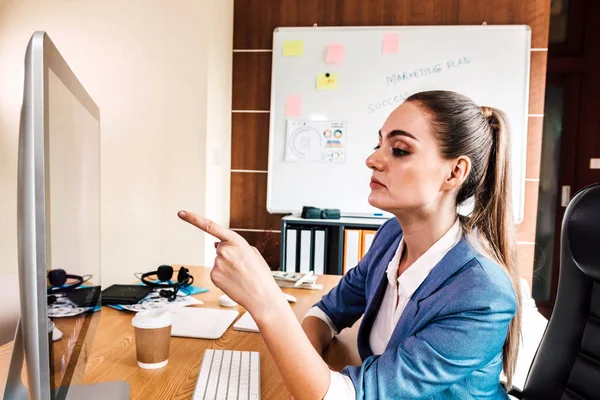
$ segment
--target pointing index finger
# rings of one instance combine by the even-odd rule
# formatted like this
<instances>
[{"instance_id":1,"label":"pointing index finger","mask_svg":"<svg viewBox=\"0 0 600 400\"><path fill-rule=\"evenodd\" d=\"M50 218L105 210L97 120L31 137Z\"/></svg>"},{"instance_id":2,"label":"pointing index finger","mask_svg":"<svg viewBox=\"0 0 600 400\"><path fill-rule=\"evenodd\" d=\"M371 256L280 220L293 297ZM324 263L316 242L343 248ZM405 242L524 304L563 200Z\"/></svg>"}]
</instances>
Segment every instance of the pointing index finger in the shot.
<instances>
[{"instance_id":1,"label":"pointing index finger","mask_svg":"<svg viewBox=\"0 0 600 400\"><path fill-rule=\"evenodd\" d=\"M179 218L195 226L201 230L217 238L224 242L237 242L241 236L234 232L220 225L213 221L193 213L185 211L179 211L178 214Z\"/></svg>"}]
</instances>

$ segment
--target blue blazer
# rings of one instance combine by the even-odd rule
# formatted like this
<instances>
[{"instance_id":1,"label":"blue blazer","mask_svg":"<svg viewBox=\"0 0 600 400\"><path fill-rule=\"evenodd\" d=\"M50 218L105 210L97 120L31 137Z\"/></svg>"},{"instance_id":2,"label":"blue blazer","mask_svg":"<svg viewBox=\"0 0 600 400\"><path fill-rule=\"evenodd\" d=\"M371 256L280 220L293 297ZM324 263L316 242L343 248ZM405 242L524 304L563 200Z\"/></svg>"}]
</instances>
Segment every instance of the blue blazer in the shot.
<instances>
[{"instance_id":1,"label":"blue blazer","mask_svg":"<svg viewBox=\"0 0 600 400\"><path fill-rule=\"evenodd\" d=\"M380 355L373 355L369 343L370 332L388 284L386 270L400 242L402 232L397 219L393 217L379 229L370 249L356 267L347 272L339 284L316 305L329 316L338 331L353 325L364 314L358 333L358 349L363 362L361 366L349 366L341 371L353 381L357 399L508 399L507 395L499 381L502 365L502 348L505 341L509 324L516 311L517 305L516 297L508 276L500 266L475 251L466 238L461 239L434 268L409 301L395 328L385 351Z\"/></svg>"}]
</instances>

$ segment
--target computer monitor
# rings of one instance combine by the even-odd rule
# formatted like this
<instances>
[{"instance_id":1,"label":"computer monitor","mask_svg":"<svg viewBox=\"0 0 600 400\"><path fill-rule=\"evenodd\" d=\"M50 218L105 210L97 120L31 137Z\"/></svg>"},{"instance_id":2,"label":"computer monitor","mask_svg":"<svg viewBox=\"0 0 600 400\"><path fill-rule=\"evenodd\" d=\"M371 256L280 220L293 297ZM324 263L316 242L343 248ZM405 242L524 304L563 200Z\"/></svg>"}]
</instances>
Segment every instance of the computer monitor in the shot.
<instances>
[{"instance_id":1,"label":"computer monitor","mask_svg":"<svg viewBox=\"0 0 600 400\"><path fill-rule=\"evenodd\" d=\"M87 276L89 280L86 285L100 285L100 115L98 107L75 76L46 33L35 32L26 49L23 100L20 125L18 167L18 254L21 315L15 338L4 394L5 399L61 400L66 399L129 399L129 386L125 381L81 386L86 358L79 355L88 351L99 317L100 299L98 289L82 314L81 309L67 310L66 314L78 314L61 318L53 317L53 323L64 334L58 342L49 337L48 271L61 269L72 275ZM24 356L26 362L27 386L20 380ZM63 297L64 285L55 293L59 299ZM65 299L65 307L74 305Z\"/></svg>"}]
</instances>

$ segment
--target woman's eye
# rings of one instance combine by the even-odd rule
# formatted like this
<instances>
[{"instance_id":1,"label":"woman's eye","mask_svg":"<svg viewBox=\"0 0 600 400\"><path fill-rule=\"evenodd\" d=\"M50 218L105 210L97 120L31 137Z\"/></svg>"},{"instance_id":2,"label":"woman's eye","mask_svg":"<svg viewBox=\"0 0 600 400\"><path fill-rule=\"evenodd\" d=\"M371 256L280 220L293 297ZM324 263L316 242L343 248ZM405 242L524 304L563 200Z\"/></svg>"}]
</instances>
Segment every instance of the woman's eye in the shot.
<instances>
[{"instance_id":1,"label":"woman's eye","mask_svg":"<svg viewBox=\"0 0 600 400\"><path fill-rule=\"evenodd\" d=\"M382 145L378 145L374 147L373 150L375 150L375 151L379 149L381 146Z\"/></svg>"},{"instance_id":2,"label":"woman's eye","mask_svg":"<svg viewBox=\"0 0 600 400\"><path fill-rule=\"evenodd\" d=\"M394 156L399 157L404 156L410 154L406 151L398 148L393 148L392 151Z\"/></svg>"}]
</instances>

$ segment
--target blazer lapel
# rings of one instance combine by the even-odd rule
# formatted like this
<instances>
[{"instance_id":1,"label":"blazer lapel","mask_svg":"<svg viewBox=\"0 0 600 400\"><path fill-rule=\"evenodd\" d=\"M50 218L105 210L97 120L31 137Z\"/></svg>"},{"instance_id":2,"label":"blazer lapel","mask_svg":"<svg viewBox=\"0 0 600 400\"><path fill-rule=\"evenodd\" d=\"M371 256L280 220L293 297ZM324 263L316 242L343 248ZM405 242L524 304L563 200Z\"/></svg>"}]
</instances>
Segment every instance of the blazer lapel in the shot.
<instances>
[{"instance_id":1,"label":"blazer lapel","mask_svg":"<svg viewBox=\"0 0 600 400\"><path fill-rule=\"evenodd\" d=\"M367 306L358 333L359 337L365 338L364 340L358 339L359 354L363 360L372 355L373 355L369 344L369 338L373 323L376 317L383 299L388 282L386 271L398 248L402 235L401 233L384 254L379 262L376 262L377 270L374 275L373 284L377 285L375 290L367 301ZM366 343L366 346L361 346L360 343Z\"/></svg>"},{"instance_id":2,"label":"blazer lapel","mask_svg":"<svg viewBox=\"0 0 600 400\"><path fill-rule=\"evenodd\" d=\"M409 329L413 326L414 319L419 309L419 301L428 297L441 286L454 274L464 266L471 259L477 254L466 238L463 237L442 259L432 270L426 279L415 292L409 301L402 314L387 346L395 346L406 338L410 333Z\"/></svg>"}]
</instances>

